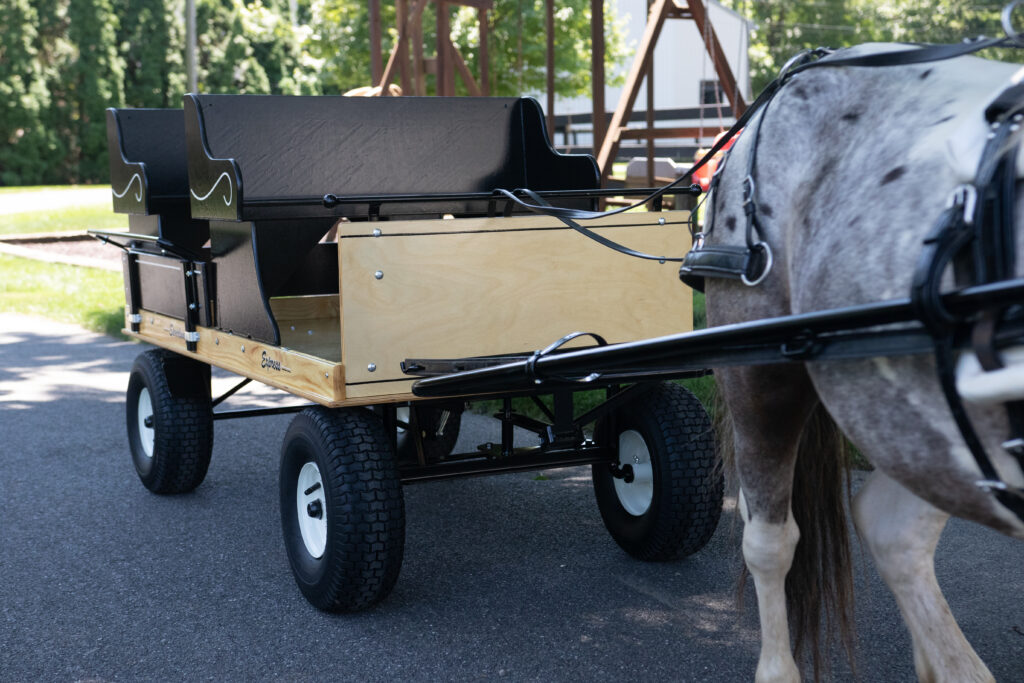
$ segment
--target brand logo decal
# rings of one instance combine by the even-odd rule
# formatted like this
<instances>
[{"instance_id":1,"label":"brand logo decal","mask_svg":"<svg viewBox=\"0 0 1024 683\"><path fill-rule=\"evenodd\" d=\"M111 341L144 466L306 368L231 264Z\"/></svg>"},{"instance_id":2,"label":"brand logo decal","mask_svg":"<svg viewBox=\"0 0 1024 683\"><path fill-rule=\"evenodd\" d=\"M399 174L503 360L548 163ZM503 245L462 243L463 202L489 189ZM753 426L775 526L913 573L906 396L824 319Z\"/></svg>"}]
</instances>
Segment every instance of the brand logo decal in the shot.
<instances>
[{"instance_id":1,"label":"brand logo decal","mask_svg":"<svg viewBox=\"0 0 1024 683\"><path fill-rule=\"evenodd\" d=\"M282 366L281 360L276 360L268 356L267 351L262 351L261 367L274 370L280 372L291 372L291 370Z\"/></svg>"}]
</instances>

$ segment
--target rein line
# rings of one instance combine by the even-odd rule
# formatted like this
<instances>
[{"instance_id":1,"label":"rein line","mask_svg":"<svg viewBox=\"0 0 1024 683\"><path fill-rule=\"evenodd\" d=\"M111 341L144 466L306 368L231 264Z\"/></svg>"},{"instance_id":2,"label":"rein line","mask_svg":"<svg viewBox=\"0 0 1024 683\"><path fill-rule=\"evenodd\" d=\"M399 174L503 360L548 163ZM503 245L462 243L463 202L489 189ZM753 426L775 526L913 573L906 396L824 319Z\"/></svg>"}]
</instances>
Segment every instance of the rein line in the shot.
<instances>
[{"instance_id":1,"label":"rein line","mask_svg":"<svg viewBox=\"0 0 1024 683\"><path fill-rule=\"evenodd\" d=\"M785 64L777 77L764 88L755 100L706 153L678 178L632 204L603 212L552 206L530 190L521 188L513 191L498 188L495 192L522 208L560 220L569 227L604 246L626 255L647 260L682 262L687 258L651 255L632 249L580 226L577 222L612 216L637 208L668 193L703 167L745 127L756 113L767 106L781 88L794 76L811 68L824 67L877 67L905 65L938 61L974 53L987 48L1018 45L1019 33L1002 38L980 37L956 44L906 44L920 49L898 50L855 57L827 58L836 52L830 48L815 48L798 53ZM760 259L762 263L771 263L771 253L766 242L751 242L748 228L748 251L755 247L765 249L765 258ZM747 284L757 284L771 268L767 267ZM751 194L748 206L756 210L751 177ZM532 203L520 199L520 193L530 197Z\"/></svg>"}]
</instances>

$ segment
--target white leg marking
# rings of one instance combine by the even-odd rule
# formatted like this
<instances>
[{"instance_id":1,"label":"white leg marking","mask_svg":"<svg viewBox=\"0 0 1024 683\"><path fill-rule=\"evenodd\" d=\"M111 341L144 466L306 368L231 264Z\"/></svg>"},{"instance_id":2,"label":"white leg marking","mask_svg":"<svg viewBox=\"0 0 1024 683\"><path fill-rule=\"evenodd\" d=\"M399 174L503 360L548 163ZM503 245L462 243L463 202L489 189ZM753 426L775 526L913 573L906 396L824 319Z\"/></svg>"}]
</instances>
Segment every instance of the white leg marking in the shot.
<instances>
[{"instance_id":1,"label":"white leg marking","mask_svg":"<svg viewBox=\"0 0 1024 683\"><path fill-rule=\"evenodd\" d=\"M937 583L934 570L934 551L949 515L922 500L879 471L875 471L857 495L853 504L855 521L862 539L867 546L881 575L893 593L912 637L916 672L920 681L941 682L994 681L991 673L969 645L952 615Z\"/></svg>"},{"instance_id":2,"label":"white leg marking","mask_svg":"<svg viewBox=\"0 0 1024 683\"><path fill-rule=\"evenodd\" d=\"M742 546L746 564L754 580L758 603L761 631L761 650L756 676L757 683L782 682L800 682L800 674L791 652L785 596L785 578L791 566L796 546L799 539L799 531L790 510L784 524L771 524L756 517L751 519L741 490L739 508L745 523Z\"/></svg>"}]
</instances>

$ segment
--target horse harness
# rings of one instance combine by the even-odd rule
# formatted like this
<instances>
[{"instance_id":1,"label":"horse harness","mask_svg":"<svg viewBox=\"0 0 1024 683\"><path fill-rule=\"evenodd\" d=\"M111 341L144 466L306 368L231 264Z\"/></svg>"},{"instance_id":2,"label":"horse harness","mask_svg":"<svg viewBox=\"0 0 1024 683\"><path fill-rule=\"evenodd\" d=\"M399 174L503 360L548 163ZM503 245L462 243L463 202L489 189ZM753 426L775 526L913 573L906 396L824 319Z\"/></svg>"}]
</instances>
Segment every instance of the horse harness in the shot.
<instances>
[{"instance_id":1,"label":"horse harness","mask_svg":"<svg viewBox=\"0 0 1024 683\"><path fill-rule=\"evenodd\" d=\"M847 57L825 48L805 51L793 57L736 122L686 174L635 204L605 212L551 206L530 190L495 191L513 203L543 215L554 217L585 236L625 255L652 260L681 262L679 278L692 288L703 292L704 277L738 279L748 286L759 285L773 268L772 250L760 230L754 173L760 128L772 99L793 76L807 69L826 67L884 67L941 61L993 47L1024 46L1024 35L1012 31L1009 13L1024 0L1014 0L1002 13L1006 38L977 38L958 44L932 44L904 50ZM956 384L955 351L965 347L973 348L985 372L1004 367L998 349L1024 341L1024 307L1016 303L1002 308L982 305L969 314L955 315L944 306L939 282L947 267L952 264L958 287L1004 282L1014 277L1016 161L1024 130L1024 84L1017 84L1004 91L985 111L991 127L974 182L958 187L927 238L914 275L910 300L915 314L933 341L939 380L957 425L984 478L976 483L1024 522L1024 489L1008 485L999 477L968 416ZM705 238L714 228L713 221L705 232L694 232L693 248L682 259L637 252L585 228L576 222L624 212L664 195L712 159L734 137L748 125L756 112L762 113L747 135L753 135L743 186L743 205L746 221L744 246L706 245ZM1006 403L1011 433L1002 445L1024 471L1024 400ZM728 162L728 154L720 163L711 184L712 195ZM788 353L784 346L782 354L792 360L801 360L801 353ZM533 203L525 202L519 195L526 195Z\"/></svg>"},{"instance_id":2,"label":"horse harness","mask_svg":"<svg viewBox=\"0 0 1024 683\"><path fill-rule=\"evenodd\" d=\"M993 495L1024 522L1024 489L1013 487L1001 480L967 414L956 383L956 351L966 347L974 351L984 372L991 372L1005 367L998 349L1024 340L1024 305L984 308L967 316L951 314L942 303L940 286L943 273L952 265L957 287L989 284L1014 278L1015 264L1017 159L1024 136L1024 82L1006 88L985 111L990 130L973 182L958 186L927 237L912 280L911 302L917 316L933 340L939 382L956 423L984 478L976 484ZM803 52L788 63L771 87L771 94L761 107L761 116L754 125L743 188L743 207L746 219L744 246L705 245L705 238L714 228L713 218L706 232L694 234L694 245L680 266L680 280L702 292L704 277L736 279L751 287L763 282L773 265L772 252L759 226L754 175L760 130L771 98L797 72L818 66L887 66L945 59L981 49L977 43L953 46L930 46L918 51L901 51L849 58L818 60L832 53L823 49ZM1024 399L1005 403L1011 433L1002 445L1024 472ZM728 156L721 162L711 185L712 197L728 160Z\"/></svg>"}]
</instances>

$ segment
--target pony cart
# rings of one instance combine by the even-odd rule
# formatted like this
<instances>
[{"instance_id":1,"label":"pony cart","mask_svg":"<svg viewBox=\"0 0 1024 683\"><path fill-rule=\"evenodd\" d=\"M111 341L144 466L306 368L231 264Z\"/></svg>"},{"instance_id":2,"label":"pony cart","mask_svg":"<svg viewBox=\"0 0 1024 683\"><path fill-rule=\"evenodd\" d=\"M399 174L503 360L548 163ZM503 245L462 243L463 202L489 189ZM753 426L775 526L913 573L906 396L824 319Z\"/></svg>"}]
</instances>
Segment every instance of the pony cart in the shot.
<instances>
[{"instance_id":1,"label":"pony cart","mask_svg":"<svg viewBox=\"0 0 1024 683\"><path fill-rule=\"evenodd\" d=\"M706 287L709 329L689 333L690 298L663 262L689 244L688 217L676 212L598 213L594 162L550 152L537 104L529 100L360 100L187 96L184 112L110 112L114 207L132 214L130 235L99 234L124 248L128 324L134 336L163 348L140 355L128 385L127 420L133 458L144 484L158 492L188 491L200 483L209 460L213 420L267 411L213 412L208 366L221 367L315 401L292 422L281 453L281 509L285 541L295 578L310 602L328 610L358 610L384 597L396 579L402 552L401 482L590 463L601 515L618 544L642 560L683 556L704 544L717 524L723 494L707 417L695 399L676 384L651 383L713 369L729 415L744 527L743 552L756 586L763 630L758 680L801 681L787 626L792 615L797 651L809 643L818 675L818 636L850 625L850 561L838 426L876 467L853 501L853 518L913 637L915 667L923 680L987 680L992 677L959 630L934 576L934 551L950 513L1024 539L1024 202L1019 148L1024 140L1024 77L1017 67L965 56L1004 39L945 46L869 46L836 54L820 49L795 58L709 154L746 126L714 177L707 221L678 272L685 282ZM462 403L478 397L500 397L503 443L468 454L450 454ZM552 394L544 423L513 412L511 398ZM543 346L572 328L597 332L597 347ZM577 415L572 394L582 388L606 387L605 403ZM517 449L513 427L535 432L541 445ZM531 187L529 193L493 192L500 187ZM632 262L604 247L649 259ZM321 239L336 226L337 242Z\"/></svg>"},{"instance_id":2,"label":"pony cart","mask_svg":"<svg viewBox=\"0 0 1024 683\"><path fill-rule=\"evenodd\" d=\"M123 250L127 334L160 348L141 353L133 366L127 392L127 428L133 462L144 486L157 493L186 493L202 483L211 457L214 421L300 411L285 434L280 471L281 516L286 548L296 581L312 605L337 612L362 609L387 596L398 576L405 541L402 484L465 476L591 464L599 509L612 536L631 556L658 561L693 553L709 539L719 519L723 492L709 421L699 402L679 384L623 383L612 376L584 384L568 382L422 400L411 393L413 358L453 358L448 371L491 364L497 351L503 360L546 358L553 349L535 352L575 329L594 331L598 343L624 342L692 328L692 307L671 266L635 263L584 239L555 219L527 215L494 188L529 187L558 207L588 209L610 191L597 190L598 172L592 157L559 155L549 147L539 105L532 99L374 98L186 95L183 110L108 110L108 132L114 209L129 214L129 233L93 232ZM688 212L651 210L602 220L592 230L659 253L688 247ZM483 396L500 400L501 442L454 454L464 403ZM252 379L314 402L305 406L226 410L219 405ZM218 398L211 397L211 365L242 376L242 383ZM604 387L605 401L574 411L574 393ZM512 397L532 398L546 421L513 411ZM515 428L534 433L530 445L516 442ZM589 336L558 343L576 347Z\"/></svg>"}]
</instances>

